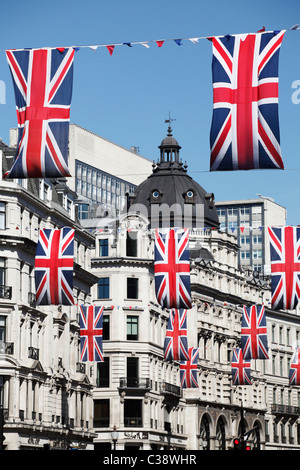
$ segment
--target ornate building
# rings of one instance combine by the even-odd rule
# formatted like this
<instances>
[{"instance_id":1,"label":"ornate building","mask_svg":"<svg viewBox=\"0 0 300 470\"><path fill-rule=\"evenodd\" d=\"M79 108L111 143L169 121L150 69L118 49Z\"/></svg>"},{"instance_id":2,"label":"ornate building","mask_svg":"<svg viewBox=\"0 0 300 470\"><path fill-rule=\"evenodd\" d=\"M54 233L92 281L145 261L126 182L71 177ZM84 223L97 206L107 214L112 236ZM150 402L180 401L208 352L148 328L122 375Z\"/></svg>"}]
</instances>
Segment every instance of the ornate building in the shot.
<instances>
[{"instance_id":1,"label":"ornate building","mask_svg":"<svg viewBox=\"0 0 300 470\"><path fill-rule=\"evenodd\" d=\"M92 266L99 278L98 284L93 293L93 302L105 305L107 330L104 340L105 363L93 365L98 379L94 394L94 425L98 436L94 441L96 449L111 447L111 431L116 427L118 433L117 448L154 449L232 449L234 437L249 431L249 445L256 449L277 448L279 442L289 448L298 445L298 417L294 414L298 409L298 389L288 387L288 366L299 329L299 318L297 314L273 312L270 308L270 293L268 281L250 277L238 267L239 246L235 235L220 231L213 193L208 193L189 176L179 157L179 147L170 130L160 146L160 158L149 177L139 185L129 202L129 210L119 220L95 220L96 255L92 260ZM157 304L154 288L154 230L158 227L189 227L192 301L194 305L188 311L187 324L189 345L200 349L198 368L199 389L182 389L180 387L178 362L168 363L163 360L163 345L169 312ZM251 361L252 386L232 386L231 361L233 348L240 346L240 337L242 306L265 303L267 312L270 359ZM282 349L279 354L274 331L279 329L285 333L281 333ZM278 395L286 405L288 399L291 406L278 407ZM279 436L277 428L289 430ZM290 346L285 344L288 330ZM283 439L288 431L290 439Z\"/></svg>"},{"instance_id":2,"label":"ornate building","mask_svg":"<svg viewBox=\"0 0 300 470\"><path fill-rule=\"evenodd\" d=\"M82 448L89 449L93 448L93 418L92 385L87 367L79 362L79 339L78 304L90 302L90 288L98 280L90 273L91 253L95 238L82 229L75 217L74 194L66 185L64 181L30 179L19 181L12 180L0 182L1 229L0 238L1 285L0 290L0 409L3 413L4 449L9 450L40 449L46 448L57 449ZM35 301L34 268L35 253L40 228L59 228L63 226L75 227L74 260L74 294L76 305L70 307L64 306L37 306ZM12 160L13 150L2 143L1 152L3 169L8 170Z\"/></svg>"},{"instance_id":3,"label":"ornate building","mask_svg":"<svg viewBox=\"0 0 300 470\"><path fill-rule=\"evenodd\" d=\"M99 449L161 450L165 449L209 450L228 450L233 448L233 439L248 432L248 444L255 449L292 449L300 447L299 417L300 395L298 387L288 387L288 370L294 348L299 345L300 325L298 310L291 312L273 311L270 307L269 280L250 276L239 268L239 246L235 235L219 230L219 220L212 192L207 192L189 176L180 158L180 148L169 127L167 137L161 142L159 159L148 178L138 184L133 194L128 197L127 209L117 217L103 216L84 219L84 229L76 219L74 207L77 194L68 188L65 181L28 180L21 183L2 181L0 191L1 254L0 343L0 379L1 401L6 416L4 430L6 448L42 447L46 443L52 448L81 447ZM79 363L79 338L78 307L34 307L33 262L38 228L42 226L61 226L71 223L75 226L76 242L74 293L78 303L104 305L103 342L104 362ZM199 388L185 389L180 388L179 362L165 362L163 348L169 313L157 303L154 286L154 230L159 227L162 231L170 227L189 228L192 306L187 315L188 347L200 347L197 374ZM269 359L251 361L252 386L232 386L231 361L233 348L240 346L242 306L264 303L266 307L269 349ZM3 162L4 168L9 160L9 149L2 149L6 156Z\"/></svg>"}]
</instances>

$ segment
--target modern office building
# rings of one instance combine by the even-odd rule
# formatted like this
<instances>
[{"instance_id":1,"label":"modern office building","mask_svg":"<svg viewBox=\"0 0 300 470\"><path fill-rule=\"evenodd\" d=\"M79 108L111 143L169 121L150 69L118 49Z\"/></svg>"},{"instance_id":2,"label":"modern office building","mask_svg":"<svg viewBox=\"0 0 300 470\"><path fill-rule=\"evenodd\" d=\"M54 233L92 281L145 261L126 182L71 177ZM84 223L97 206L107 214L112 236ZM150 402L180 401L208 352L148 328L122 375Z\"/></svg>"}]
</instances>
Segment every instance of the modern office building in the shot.
<instances>
[{"instance_id":1,"label":"modern office building","mask_svg":"<svg viewBox=\"0 0 300 470\"><path fill-rule=\"evenodd\" d=\"M260 197L255 199L220 201L216 201L216 205L220 223L220 229L233 234L237 237L238 243L240 247L239 258L239 267L245 269L252 268L254 272L270 275L270 255L268 233L268 226L286 226L286 209L269 197L258 195Z\"/></svg>"}]
</instances>

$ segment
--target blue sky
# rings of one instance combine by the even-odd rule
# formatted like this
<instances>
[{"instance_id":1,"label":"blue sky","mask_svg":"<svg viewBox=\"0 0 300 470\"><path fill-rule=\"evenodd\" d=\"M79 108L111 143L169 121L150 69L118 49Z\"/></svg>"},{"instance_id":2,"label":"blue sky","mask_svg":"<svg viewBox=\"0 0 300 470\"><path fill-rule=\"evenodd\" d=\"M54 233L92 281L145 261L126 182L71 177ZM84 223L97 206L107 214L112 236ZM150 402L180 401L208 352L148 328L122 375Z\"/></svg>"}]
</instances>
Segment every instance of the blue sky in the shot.
<instances>
[{"instance_id":1,"label":"blue sky","mask_svg":"<svg viewBox=\"0 0 300 470\"><path fill-rule=\"evenodd\" d=\"M272 198L287 209L287 223L293 225L300 224L299 198L300 190L300 30L286 32L281 48L279 66L279 111L281 147L285 170L261 170L226 172L209 172L210 151L209 136L212 114L211 43L204 38L196 45L186 39L179 47L172 39L255 32L265 26L266 30L287 29L300 22L300 2L296 0L253 0L249 1L227 0L204 1L200 0L111 0L105 2L101 0L61 0L28 1L14 0L1 6L0 80L5 83L5 103L0 103L0 135L4 142L9 143L9 129L16 126L15 104L11 79L4 51L9 48L38 47L60 47L165 40L161 49L152 41L148 50L139 44L132 47L116 46L111 57L106 47L99 47L96 52L88 48L82 48L75 54L73 94L71 109L71 121L100 135L126 148L138 146L140 154L152 160L157 160L159 156L158 146L166 134L167 126L164 122L171 112L173 134L181 146L181 158L188 163L188 173L218 200L253 198L258 193Z\"/></svg>"}]
</instances>

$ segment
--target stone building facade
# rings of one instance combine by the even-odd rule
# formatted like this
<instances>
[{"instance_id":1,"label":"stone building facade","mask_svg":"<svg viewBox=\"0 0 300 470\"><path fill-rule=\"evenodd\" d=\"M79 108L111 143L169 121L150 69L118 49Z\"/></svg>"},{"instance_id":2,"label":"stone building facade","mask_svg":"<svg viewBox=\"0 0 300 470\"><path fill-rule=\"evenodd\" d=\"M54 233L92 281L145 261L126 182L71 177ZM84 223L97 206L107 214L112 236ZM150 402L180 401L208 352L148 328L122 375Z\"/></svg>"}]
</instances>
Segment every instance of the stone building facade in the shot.
<instances>
[{"instance_id":1,"label":"stone building facade","mask_svg":"<svg viewBox=\"0 0 300 470\"><path fill-rule=\"evenodd\" d=\"M75 218L74 193L70 191L63 181L35 180L12 181L0 181L1 218L2 217L0 240L1 284L0 291L0 402L4 417L4 449L9 450L44 449L93 448L93 416L92 385L88 370L79 361L79 329L78 304L90 302L90 289L97 279L90 273L91 251L95 239L89 233L85 232ZM37 306L35 299L34 272L34 262L39 230L43 228L60 228L64 226L75 227L74 260L74 294L76 306ZM5 170L10 163L11 150L2 144L2 163Z\"/></svg>"}]
</instances>

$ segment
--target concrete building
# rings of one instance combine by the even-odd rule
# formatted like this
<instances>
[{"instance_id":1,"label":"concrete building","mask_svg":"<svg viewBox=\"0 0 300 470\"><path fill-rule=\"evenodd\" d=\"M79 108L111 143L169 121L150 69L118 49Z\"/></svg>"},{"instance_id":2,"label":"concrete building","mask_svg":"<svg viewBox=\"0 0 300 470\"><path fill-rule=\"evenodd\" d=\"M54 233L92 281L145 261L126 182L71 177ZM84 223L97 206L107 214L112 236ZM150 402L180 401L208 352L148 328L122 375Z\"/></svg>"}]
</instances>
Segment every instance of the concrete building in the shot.
<instances>
[{"instance_id":1,"label":"concrete building","mask_svg":"<svg viewBox=\"0 0 300 470\"><path fill-rule=\"evenodd\" d=\"M224 230L235 235L240 246L239 259L239 267L245 269L252 268L253 271L268 275L270 274L270 254L268 232L268 226L286 226L286 209L271 198L260 195L258 199L254 199L223 201L217 201L215 204L217 208L221 230Z\"/></svg>"}]
</instances>

